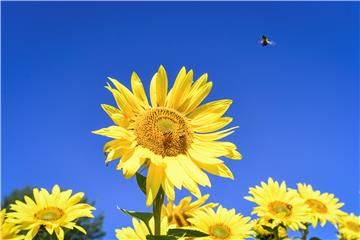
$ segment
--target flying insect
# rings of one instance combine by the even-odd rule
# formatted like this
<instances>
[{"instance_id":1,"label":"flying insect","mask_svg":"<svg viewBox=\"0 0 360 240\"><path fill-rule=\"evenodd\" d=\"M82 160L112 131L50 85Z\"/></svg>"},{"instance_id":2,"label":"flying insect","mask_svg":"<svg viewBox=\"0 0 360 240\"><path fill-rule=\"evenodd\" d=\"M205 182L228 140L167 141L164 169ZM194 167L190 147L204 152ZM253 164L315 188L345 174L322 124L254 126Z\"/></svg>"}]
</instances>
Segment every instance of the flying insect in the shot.
<instances>
[{"instance_id":1,"label":"flying insect","mask_svg":"<svg viewBox=\"0 0 360 240\"><path fill-rule=\"evenodd\" d=\"M264 34L259 42L263 47L265 47L269 45L274 45L275 43L273 41L269 40L269 38L265 35Z\"/></svg>"}]
</instances>

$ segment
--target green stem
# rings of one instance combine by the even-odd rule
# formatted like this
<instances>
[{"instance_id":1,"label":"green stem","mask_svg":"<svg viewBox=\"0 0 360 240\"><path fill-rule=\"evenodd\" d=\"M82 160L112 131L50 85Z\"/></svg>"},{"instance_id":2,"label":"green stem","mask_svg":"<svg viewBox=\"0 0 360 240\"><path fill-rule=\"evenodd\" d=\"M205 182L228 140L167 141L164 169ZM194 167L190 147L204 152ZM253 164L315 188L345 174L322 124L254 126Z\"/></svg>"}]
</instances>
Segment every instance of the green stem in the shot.
<instances>
[{"instance_id":1,"label":"green stem","mask_svg":"<svg viewBox=\"0 0 360 240\"><path fill-rule=\"evenodd\" d=\"M162 188L160 186L159 192L158 192L153 204L153 213L155 225L155 236L157 235L161 235L161 210L163 205L164 199L164 192Z\"/></svg>"},{"instance_id":2,"label":"green stem","mask_svg":"<svg viewBox=\"0 0 360 240\"><path fill-rule=\"evenodd\" d=\"M301 240L307 240L307 237L309 233L308 225L309 226L308 224L305 224L306 227L303 231L302 229L303 236L302 234Z\"/></svg>"}]
</instances>

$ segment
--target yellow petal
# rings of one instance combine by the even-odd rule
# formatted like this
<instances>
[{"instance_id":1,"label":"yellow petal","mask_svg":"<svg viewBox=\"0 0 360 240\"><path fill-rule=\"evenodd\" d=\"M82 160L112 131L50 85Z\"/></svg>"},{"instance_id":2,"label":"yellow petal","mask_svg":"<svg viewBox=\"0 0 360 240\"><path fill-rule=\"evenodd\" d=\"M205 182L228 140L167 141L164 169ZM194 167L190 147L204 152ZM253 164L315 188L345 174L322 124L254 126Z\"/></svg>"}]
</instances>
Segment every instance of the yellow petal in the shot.
<instances>
[{"instance_id":1,"label":"yellow petal","mask_svg":"<svg viewBox=\"0 0 360 240\"><path fill-rule=\"evenodd\" d=\"M211 133L195 134L194 135L195 138L201 141L204 141L209 142L218 140L226 137L230 135L235 132L233 130L238 128L238 126L234 126L236 127L229 128L224 130Z\"/></svg>"},{"instance_id":2,"label":"yellow petal","mask_svg":"<svg viewBox=\"0 0 360 240\"><path fill-rule=\"evenodd\" d=\"M206 124L212 123L217 120L224 115L224 114L228 109L230 106L232 102L232 100L217 100L219 101L215 101L207 103L197 108L189 114L189 118L191 118L192 119L191 124L193 125L200 126Z\"/></svg>"},{"instance_id":3,"label":"yellow petal","mask_svg":"<svg viewBox=\"0 0 360 240\"><path fill-rule=\"evenodd\" d=\"M146 184L146 192L147 194L146 205L149 206L152 204L159 190L160 185L163 181L164 177L164 168L160 166L156 166L155 164L150 163L150 165L148 171L147 179Z\"/></svg>"},{"instance_id":4,"label":"yellow petal","mask_svg":"<svg viewBox=\"0 0 360 240\"><path fill-rule=\"evenodd\" d=\"M123 112L127 118L131 118L133 117L135 113L134 112L135 109L131 107L132 106L128 104L125 97L117 90L112 88L109 83L108 85L104 87L107 89L111 92L117 104L117 105Z\"/></svg>"},{"instance_id":5,"label":"yellow petal","mask_svg":"<svg viewBox=\"0 0 360 240\"><path fill-rule=\"evenodd\" d=\"M128 120L122 112L118 109L112 106L106 104L102 104L101 106L103 109L105 111L115 124L120 125L118 126L126 127L129 125L129 121Z\"/></svg>"},{"instance_id":6,"label":"yellow petal","mask_svg":"<svg viewBox=\"0 0 360 240\"><path fill-rule=\"evenodd\" d=\"M227 178L234 179L233 175L230 169L224 164L223 163L215 165L212 164L198 163L199 167L212 174L223 177Z\"/></svg>"},{"instance_id":7,"label":"yellow petal","mask_svg":"<svg viewBox=\"0 0 360 240\"><path fill-rule=\"evenodd\" d=\"M178 161L184 169L187 174L188 175L196 182L203 186L207 186L211 187L211 184L209 179L206 173L205 173L190 159L186 156L184 155L180 155L178 156L179 160L180 161Z\"/></svg>"},{"instance_id":8,"label":"yellow petal","mask_svg":"<svg viewBox=\"0 0 360 240\"><path fill-rule=\"evenodd\" d=\"M170 201L174 201L175 199L175 195L174 186L169 180L167 177L164 177L162 182L162 186L166 195Z\"/></svg>"},{"instance_id":9,"label":"yellow petal","mask_svg":"<svg viewBox=\"0 0 360 240\"><path fill-rule=\"evenodd\" d=\"M150 83L150 98L152 107L157 107L157 102L156 89L156 85L157 77L158 73L155 73Z\"/></svg>"},{"instance_id":10,"label":"yellow petal","mask_svg":"<svg viewBox=\"0 0 360 240\"><path fill-rule=\"evenodd\" d=\"M168 80L166 72L163 66L161 65L159 68L156 80L156 94L157 102L158 106L164 106L165 104L165 100L167 96L168 86Z\"/></svg>"},{"instance_id":11,"label":"yellow petal","mask_svg":"<svg viewBox=\"0 0 360 240\"><path fill-rule=\"evenodd\" d=\"M134 95L138 100L143 107L145 108L149 108L149 104L147 96L142 83L139 77L136 73L137 72L133 72L131 78L131 84Z\"/></svg>"},{"instance_id":12,"label":"yellow petal","mask_svg":"<svg viewBox=\"0 0 360 240\"><path fill-rule=\"evenodd\" d=\"M211 132L216 131L224 127L230 123L231 123L233 119L229 117L224 117L217 120L217 121L210 124L206 124L201 126L193 126L193 128L195 132Z\"/></svg>"},{"instance_id":13,"label":"yellow petal","mask_svg":"<svg viewBox=\"0 0 360 240\"><path fill-rule=\"evenodd\" d=\"M112 138L119 139L133 139L133 137L131 133L124 128L123 128L119 126L109 126L111 127L103 128L98 130L92 131L92 133L105 136Z\"/></svg>"},{"instance_id":14,"label":"yellow petal","mask_svg":"<svg viewBox=\"0 0 360 240\"><path fill-rule=\"evenodd\" d=\"M139 112L143 109L142 108L137 100L131 92L131 91L118 81L115 79L108 77L108 78L115 86L118 90L124 97L128 105L130 105L133 110L134 111Z\"/></svg>"},{"instance_id":15,"label":"yellow petal","mask_svg":"<svg viewBox=\"0 0 360 240\"><path fill-rule=\"evenodd\" d=\"M56 235L58 240L63 240L64 238L64 232L62 228L61 227L57 227L55 230Z\"/></svg>"},{"instance_id":16,"label":"yellow petal","mask_svg":"<svg viewBox=\"0 0 360 240\"><path fill-rule=\"evenodd\" d=\"M186 114L192 112L195 108L199 106L202 101L206 98L211 91L212 87L212 82L209 82L203 87L194 93L192 94L190 91L188 99L184 102L184 104L178 110Z\"/></svg>"},{"instance_id":17,"label":"yellow petal","mask_svg":"<svg viewBox=\"0 0 360 240\"><path fill-rule=\"evenodd\" d=\"M136 148L134 152L130 158L125 162L124 163L122 167L123 173L126 179L127 178L131 178L145 162L145 158L143 158L143 153L140 148Z\"/></svg>"}]
</instances>

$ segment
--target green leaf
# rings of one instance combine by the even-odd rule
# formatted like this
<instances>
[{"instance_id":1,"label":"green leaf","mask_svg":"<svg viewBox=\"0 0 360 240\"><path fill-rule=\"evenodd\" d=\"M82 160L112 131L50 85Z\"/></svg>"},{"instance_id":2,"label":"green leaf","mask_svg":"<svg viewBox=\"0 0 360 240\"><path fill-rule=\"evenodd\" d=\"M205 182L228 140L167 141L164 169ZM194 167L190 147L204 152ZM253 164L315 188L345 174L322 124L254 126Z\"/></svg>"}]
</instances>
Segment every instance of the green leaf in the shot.
<instances>
[{"instance_id":1,"label":"green leaf","mask_svg":"<svg viewBox=\"0 0 360 240\"><path fill-rule=\"evenodd\" d=\"M124 209L118 208L119 209L124 213L128 215L139 219L145 223L147 228L148 228L148 230L152 235L151 227L150 229L149 222L152 217L153 217L153 213L147 212L141 212L129 211Z\"/></svg>"},{"instance_id":2,"label":"green leaf","mask_svg":"<svg viewBox=\"0 0 360 240\"><path fill-rule=\"evenodd\" d=\"M187 229L179 229L175 228L173 229L169 229L167 233L169 235L171 235L179 237L203 237L210 236L207 234L197 230Z\"/></svg>"},{"instance_id":3,"label":"green leaf","mask_svg":"<svg viewBox=\"0 0 360 240\"><path fill-rule=\"evenodd\" d=\"M146 195L146 177L141 174L137 172L136 175L136 177L137 183L142 192Z\"/></svg>"},{"instance_id":4,"label":"green leaf","mask_svg":"<svg viewBox=\"0 0 360 240\"><path fill-rule=\"evenodd\" d=\"M163 235L155 236L151 235L147 235L146 238L148 240L175 240L178 238L174 236L167 236Z\"/></svg>"},{"instance_id":5,"label":"green leaf","mask_svg":"<svg viewBox=\"0 0 360 240\"><path fill-rule=\"evenodd\" d=\"M312 237L308 240L322 240L320 238L316 237Z\"/></svg>"}]
</instances>

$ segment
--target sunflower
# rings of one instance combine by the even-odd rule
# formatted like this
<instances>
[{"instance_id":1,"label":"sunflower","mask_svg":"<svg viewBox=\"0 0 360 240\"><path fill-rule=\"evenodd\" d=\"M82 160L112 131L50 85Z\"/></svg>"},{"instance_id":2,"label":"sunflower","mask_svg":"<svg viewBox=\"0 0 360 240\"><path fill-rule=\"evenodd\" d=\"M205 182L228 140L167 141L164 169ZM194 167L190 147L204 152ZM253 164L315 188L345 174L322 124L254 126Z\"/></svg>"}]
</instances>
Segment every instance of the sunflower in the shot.
<instances>
[{"instance_id":1,"label":"sunflower","mask_svg":"<svg viewBox=\"0 0 360 240\"><path fill-rule=\"evenodd\" d=\"M267 238L271 239L275 238L274 233L269 231L264 228L267 227L273 228L274 227L269 220L270 219L263 218L261 218L259 219L251 221L253 222L253 228L255 232L255 236L259 236L263 238ZM283 226L279 225L277 230L278 232L278 237L281 239L283 239L287 237L287 230Z\"/></svg>"},{"instance_id":2,"label":"sunflower","mask_svg":"<svg viewBox=\"0 0 360 240\"><path fill-rule=\"evenodd\" d=\"M302 222L307 222L308 218L308 208L295 190L287 189L284 181L279 186L279 183L271 178L269 178L267 184L261 181L261 187L257 186L254 188L250 188L249 193L253 196L246 196L245 199L255 203L259 205L253 209L252 214L256 214L260 217L263 217L271 220L273 227L277 226L281 224L294 230L298 230L300 226L300 228L305 228Z\"/></svg>"},{"instance_id":3,"label":"sunflower","mask_svg":"<svg viewBox=\"0 0 360 240\"><path fill-rule=\"evenodd\" d=\"M22 235L18 235L19 229L14 224L10 223L5 220L6 213L6 209L4 209L0 211L0 239L3 240L20 240L24 239L24 236Z\"/></svg>"},{"instance_id":4,"label":"sunflower","mask_svg":"<svg viewBox=\"0 0 360 240\"><path fill-rule=\"evenodd\" d=\"M344 215L340 218L338 230L341 238L343 240L360 240L360 216L356 216L352 213L350 214L348 214Z\"/></svg>"},{"instance_id":5,"label":"sunflower","mask_svg":"<svg viewBox=\"0 0 360 240\"><path fill-rule=\"evenodd\" d=\"M345 204L339 203L339 199L335 198L333 194L324 193L322 194L318 191L314 191L311 185L302 184L298 184L298 191L300 196L309 207L310 208L309 217L310 223L313 225L314 229L319 221L322 227L325 225L326 221L330 221L335 226L338 221L339 216L345 213L339 209Z\"/></svg>"},{"instance_id":6,"label":"sunflower","mask_svg":"<svg viewBox=\"0 0 360 240\"><path fill-rule=\"evenodd\" d=\"M61 192L59 186L55 185L50 193L45 189L40 190L36 188L33 190L34 200L27 196L24 197L25 203L18 200L13 204L9 205L12 211L8 213L8 221L19 226L19 229L28 231L24 240L30 240L34 238L38 232L39 228L43 226L51 236L54 232L59 240L64 240L64 232L63 228L73 229L75 228L86 234L85 229L75 223L76 220L82 217L94 217L91 212L95 208L87 204L79 203L84 194L81 192L71 196L72 192L71 190Z\"/></svg>"},{"instance_id":7,"label":"sunflower","mask_svg":"<svg viewBox=\"0 0 360 240\"><path fill-rule=\"evenodd\" d=\"M171 224L176 224L177 227L184 227L192 225L187 221L192 215L195 211L199 211L211 208L215 208L218 204L214 203L210 203L203 205L207 200L209 198L209 194L203 196L199 199L191 203L191 199L192 200L191 196L186 197L181 200L178 205L174 205L173 201L169 201L167 205L166 206L164 205L162 209L162 216L166 216Z\"/></svg>"},{"instance_id":8,"label":"sunflower","mask_svg":"<svg viewBox=\"0 0 360 240\"><path fill-rule=\"evenodd\" d=\"M117 239L122 240L146 240L146 236L148 235L152 235L154 232L154 218L150 218L149 225L151 233L150 233L148 228L147 227L144 222L140 221L133 217L132 221L134 228L129 227L115 230ZM161 235L166 235L168 230L175 227L175 225L171 224L168 223L168 219L164 216L161 221Z\"/></svg>"},{"instance_id":9,"label":"sunflower","mask_svg":"<svg viewBox=\"0 0 360 240\"><path fill-rule=\"evenodd\" d=\"M120 159L117 169L122 170L125 177L130 178L137 172L142 165L148 166L146 186L147 198L146 202L147 206L151 205L161 186L170 200L175 200L174 186L180 190L183 186L200 199L201 195L198 185L205 186L211 186L208 176L203 170L212 174L233 179L233 175L220 158L224 156L233 159L241 159L240 153L236 151L236 146L230 142L218 141L234 132L235 127L219 131L231 122L232 118L223 116L231 104L232 100L221 100L210 102L199 106L210 92L212 87L212 82L207 82L207 74L202 75L198 80L193 83L193 70L186 72L184 66L179 72L172 88L168 92L168 77L162 65L153 77L150 84L150 105L142 83L136 72L132 74L131 81L132 92L116 80L109 78L115 88L109 84L105 87L110 91L115 99L118 108L103 103L102 107L113 121L115 125L92 132L115 139L106 143L103 152L107 153L106 164L113 160Z\"/></svg>"},{"instance_id":10,"label":"sunflower","mask_svg":"<svg viewBox=\"0 0 360 240\"><path fill-rule=\"evenodd\" d=\"M248 221L250 221L250 217L244 217L240 214L236 214L235 209L228 210L220 205L216 212L211 208L205 209L202 211L196 211L193 215L188 221L193 224L194 228L209 235L208 237L204 237L200 239L207 240L239 240L244 239L249 237L253 234L252 230L252 224Z\"/></svg>"}]
</instances>

